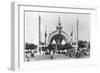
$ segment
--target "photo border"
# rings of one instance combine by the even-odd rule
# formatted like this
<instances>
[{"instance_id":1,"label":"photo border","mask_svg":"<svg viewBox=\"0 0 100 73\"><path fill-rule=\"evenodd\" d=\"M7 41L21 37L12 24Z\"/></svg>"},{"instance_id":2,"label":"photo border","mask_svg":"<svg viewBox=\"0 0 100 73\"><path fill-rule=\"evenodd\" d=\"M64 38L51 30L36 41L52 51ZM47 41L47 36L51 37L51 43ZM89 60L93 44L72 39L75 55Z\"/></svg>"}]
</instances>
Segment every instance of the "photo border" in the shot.
<instances>
[{"instance_id":1,"label":"photo border","mask_svg":"<svg viewBox=\"0 0 100 73\"><path fill-rule=\"evenodd\" d=\"M90 13L93 14L94 14L95 17L97 15L95 14L96 12L96 8L94 7L86 8L82 7L84 8L79 8L75 6L71 5L74 7L66 7L68 6L64 7L54 6L48 6L36 5L21 3L13 2L12 5L12 9L13 17L11 18L12 22L12 26L13 24L12 29L14 32L11 34L14 36L12 36L14 40L12 41L13 45L12 43L13 46L11 50L11 54L14 56L11 57L11 61L12 65L11 63L11 69L15 71L18 71L24 69L24 67L21 68L21 64L22 65L20 61L20 55L21 57L20 50L20 45L21 47L20 42L21 44L20 39L20 31L21 33L20 27L21 29L20 24L20 8L21 6L26 7L38 7L49 8L53 8L57 9L55 8L62 9L72 9L77 10L75 9L81 10L79 9L83 10L87 10L92 11L94 12L95 10L95 13ZM24 28L25 26L25 9L24 11ZM24 44L25 42L25 27L24 29ZM96 23L95 20L94 23ZM50 60L49 62L51 62ZM12 19L13 18L15 19Z\"/></svg>"}]
</instances>

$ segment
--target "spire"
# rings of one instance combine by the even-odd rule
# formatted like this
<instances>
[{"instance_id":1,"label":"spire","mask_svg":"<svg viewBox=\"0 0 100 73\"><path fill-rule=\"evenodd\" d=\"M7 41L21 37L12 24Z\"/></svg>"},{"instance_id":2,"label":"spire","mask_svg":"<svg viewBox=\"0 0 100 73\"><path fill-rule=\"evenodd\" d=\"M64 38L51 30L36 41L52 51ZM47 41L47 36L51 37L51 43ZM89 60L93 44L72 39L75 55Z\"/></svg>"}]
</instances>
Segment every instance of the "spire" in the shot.
<instances>
[{"instance_id":1,"label":"spire","mask_svg":"<svg viewBox=\"0 0 100 73\"><path fill-rule=\"evenodd\" d=\"M59 32L60 34L62 29L60 17L60 15L58 18L58 26L56 27Z\"/></svg>"},{"instance_id":2,"label":"spire","mask_svg":"<svg viewBox=\"0 0 100 73\"><path fill-rule=\"evenodd\" d=\"M79 20L77 16L77 18L77 43L78 41L78 32Z\"/></svg>"},{"instance_id":3,"label":"spire","mask_svg":"<svg viewBox=\"0 0 100 73\"><path fill-rule=\"evenodd\" d=\"M40 52L41 46L41 19L40 14L38 18L39 24L39 47L38 51Z\"/></svg>"},{"instance_id":4,"label":"spire","mask_svg":"<svg viewBox=\"0 0 100 73\"><path fill-rule=\"evenodd\" d=\"M39 14L39 26L41 23L41 16Z\"/></svg>"},{"instance_id":5,"label":"spire","mask_svg":"<svg viewBox=\"0 0 100 73\"><path fill-rule=\"evenodd\" d=\"M77 16L76 27L76 45L78 48L78 31L79 21Z\"/></svg>"},{"instance_id":6,"label":"spire","mask_svg":"<svg viewBox=\"0 0 100 73\"><path fill-rule=\"evenodd\" d=\"M60 21L61 17L59 15L58 20L58 24L60 27L61 23L61 19Z\"/></svg>"},{"instance_id":7,"label":"spire","mask_svg":"<svg viewBox=\"0 0 100 73\"><path fill-rule=\"evenodd\" d=\"M39 14L39 45L41 41L41 16Z\"/></svg>"}]
</instances>

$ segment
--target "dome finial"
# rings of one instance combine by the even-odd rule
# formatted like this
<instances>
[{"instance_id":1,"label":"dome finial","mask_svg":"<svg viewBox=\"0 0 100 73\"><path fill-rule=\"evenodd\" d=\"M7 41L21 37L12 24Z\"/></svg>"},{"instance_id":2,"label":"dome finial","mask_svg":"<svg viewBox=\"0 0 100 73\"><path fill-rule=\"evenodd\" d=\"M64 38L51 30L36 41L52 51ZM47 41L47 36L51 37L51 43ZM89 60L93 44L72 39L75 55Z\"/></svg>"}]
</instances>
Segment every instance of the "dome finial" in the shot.
<instances>
[{"instance_id":1,"label":"dome finial","mask_svg":"<svg viewBox=\"0 0 100 73\"><path fill-rule=\"evenodd\" d=\"M61 16L59 16L58 19L58 25L61 25Z\"/></svg>"},{"instance_id":2,"label":"dome finial","mask_svg":"<svg viewBox=\"0 0 100 73\"><path fill-rule=\"evenodd\" d=\"M56 27L58 31L61 31L62 29L60 17L59 15L58 20L58 26Z\"/></svg>"}]
</instances>

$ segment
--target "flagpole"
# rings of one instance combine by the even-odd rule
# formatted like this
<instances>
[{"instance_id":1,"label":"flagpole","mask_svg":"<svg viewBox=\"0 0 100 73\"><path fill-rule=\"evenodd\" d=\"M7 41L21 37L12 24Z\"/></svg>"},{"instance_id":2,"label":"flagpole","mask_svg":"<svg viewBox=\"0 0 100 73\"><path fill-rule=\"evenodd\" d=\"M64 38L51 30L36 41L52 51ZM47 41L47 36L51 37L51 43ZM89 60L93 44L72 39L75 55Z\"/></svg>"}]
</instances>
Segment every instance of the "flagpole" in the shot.
<instances>
[{"instance_id":1,"label":"flagpole","mask_svg":"<svg viewBox=\"0 0 100 73\"><path fill-rule=\"evenodd\" d=\"M78 41L78 24L79 26L78 16L77 18L77 43Z\"/></svg>"},{"instance_id":2,"label":"flagpole","mask_svg":"<svg viewBox=\"0 0 100 73\"><path fill-rule=\"evenodd\" d=\"M76 44L78 50L78 31L79 21L77 16L77 20L76 29Z\"/></svg>"},{"instance_id":3,"label":"flagpole","mask_svg":"<svg viewBox=\"0 0 100 73\"><path fill-rule=\"evenodd\" d=\"M47 26L45 24L45 47L46 49L46 44L47 32Z\"/></svg>"},{"instance_id":4,"label":"flagpole","mask_svg":"<svg viewBox=\"0 0 100 73\"><path fill-rule=\"evenodd\" d=\"M72 42L75 42L75 25L73 23L72 28Z\"/></svg>"},{"instance_id":5,"label":"flagpole","mask_svg":"<svg viewBox=\"0 0 100 73\"><path fill-rule=\"evenodd\" d=\"M72 26L72 42L74 42L74 23Z\"/></svg>"}]
</instances>

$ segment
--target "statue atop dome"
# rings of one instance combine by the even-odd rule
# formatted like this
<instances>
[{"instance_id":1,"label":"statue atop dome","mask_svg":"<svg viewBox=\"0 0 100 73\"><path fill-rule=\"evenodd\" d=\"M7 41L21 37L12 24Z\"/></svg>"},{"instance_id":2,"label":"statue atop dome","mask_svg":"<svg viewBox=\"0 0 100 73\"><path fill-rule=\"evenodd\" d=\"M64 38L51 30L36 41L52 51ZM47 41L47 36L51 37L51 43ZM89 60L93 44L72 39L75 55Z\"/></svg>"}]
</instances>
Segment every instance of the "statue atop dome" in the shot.
<instances>
[{"instance_id":1,"label":"statue atop dome","mask_svg":"<svg viewBox=\"0 0 100 73\"><path fill-rule=\"evenodd\" d=\"M61 17L59 15L58 22L58 26L56 26L57 31L60 33L62 31L61 20L60 19Z\"/></svg>"}]
</instances>

